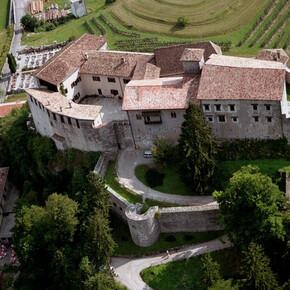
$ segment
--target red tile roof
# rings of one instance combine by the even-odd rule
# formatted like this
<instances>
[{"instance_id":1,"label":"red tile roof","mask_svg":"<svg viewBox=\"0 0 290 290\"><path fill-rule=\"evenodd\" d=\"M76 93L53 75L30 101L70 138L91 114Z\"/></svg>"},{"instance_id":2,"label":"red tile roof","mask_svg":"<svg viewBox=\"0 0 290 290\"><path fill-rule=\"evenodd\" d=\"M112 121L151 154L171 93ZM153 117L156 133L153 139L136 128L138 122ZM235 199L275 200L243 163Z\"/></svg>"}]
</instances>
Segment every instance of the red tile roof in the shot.
<instances>
[{"instance_id":1,"label":"red tile roof","mask_svg":"<svg viewBox=\"0 0 290 290\"><path fill-rule=\"evenodd\" d=\"M153 54L141 53L129 52L107 51L97 51L99 52L89 53L88 56L88 60L83 63L80 69L80 73L86 74L90 74L106 76L115 76L128 78L141 79L144 77L146 69L146 64L154 58Z\"/></svg>"},{"instance_id":2,"label":"red tile roof","mask_svg":"<svg viewBox=\"0 0 290 290\"><path fill-rule=\"evenodd\" d=\"M281 101L282 99L285 82L285 71L283 63L258 60L254 59L217 55L212 55L208 61L204 65L199 86L197 99L204 100L216 99L235 100L264 100Z\"/></svg>"},{"instance_id":3,"label":"red tile roof","mask_svg":"<svg viewBox=\"0 0 290 290\"><path fill-rule=\"evenodd\" d=\"M1 203L4 192L4 190L7 180L9 169L9 167L3 167L1 168L0 169L0 203Z\"/></svg>"},{"instance_id":4,"label":"red tile roof","mask_svg":"<svg viewBox=\"0 0 290 290\"><path fill-rule=\"evenodd\" d=\"M75 71L84 63L85 59L85 53L88 52L97 51L106 43L106 39L102 37L94 35L88 34L84 34L83 36L65 46L65 47L43 66L43 67L36 71L35 76L40 79L57 86L70 75Z\"/></svg>"},{"instance_id":5,"label":"red tile roof","mask_svg":"<svg viewBox=\"0 0 290 290\"><path fill-rule=\"evenodd\" d=\"M132 81L126 85L123 102L122 110L155 110L178 109L185 109L188 105L189 100L193 94L190 89L192 80L185 83L182 77L172 77L170 78L163 78L147 80L136 81Z\"/></svg>"},{"instance_id":6,"label":"red tile roof","mask_svg":"<svg viewBox=\"0 0 290 290\"><path fill-rule=\"evenodd\" d=\"M286 64L289 59L288 55L286 53L283 49L265 49L260 51L257 57L257 59L264 60L272 61L276 61Z\"/></svg>"},{"instance_id":7,"label":"red tile roof","mask_svg":"<svg viewBox=\"0 0 290 290\"><path fill-rule=\"evenodd\" d=\"M203 49L185 48L180 60L183 61L201 61L204 54L204 49Z\"/></svg>"},{"instance_id":8,"label":"red tile roof","mask_svg":"<svg viewBox=\"0 0 290 290\"><path fill-rule=\"evenodd\" d=\"M22 105L26 102L24 101L20 102L18 102L8 103L0 104L0 118L2 118L9 114L13 109L22 107Z\"/></svg>"},{"instance_id":9,"label":"red tile roof","mask_svg":"<svg viewBox=\"0 0 290 290\"><path fill-rule=\"evenodd\" d=\"M155 54L156 66L161 67L161 76L168 76L179 75L183 73L183 68L182 63L180 60L185 48L189 48L204 49L204 59L206 62L211 54L221 54L221 50L219 46L216 45L210 41L200 42L185 44L166 47L155 49L154 54Z\"/></svg>"}]
</instances>

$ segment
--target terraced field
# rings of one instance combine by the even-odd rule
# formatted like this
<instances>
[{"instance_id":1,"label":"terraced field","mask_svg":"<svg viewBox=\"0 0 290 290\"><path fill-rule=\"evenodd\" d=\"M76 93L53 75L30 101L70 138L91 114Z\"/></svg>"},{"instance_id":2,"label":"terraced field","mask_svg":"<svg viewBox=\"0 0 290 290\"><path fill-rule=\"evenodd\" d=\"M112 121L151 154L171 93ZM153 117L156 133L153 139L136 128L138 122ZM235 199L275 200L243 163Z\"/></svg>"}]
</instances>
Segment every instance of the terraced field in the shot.
<instances>
[{"instance_id":1,"label":"terraced field","mask_svg":"<svg viewBox=\"0 0 290 290\"><path fill-rule=\"evenodd\" d=\"M290 0L165 0L118 0L113 4L103 7L105 0L87 0L86 4L89 10L89 14L83 18L72 20L50 32L26 35L23 39L24 44L35 46L50 43L54 40L61 41L66 40L71 36L79 36L85 32L105 36L111 49L134 51L152 52L155 48L180 43L204 40L211 40L220 45L225 53L243 56L255 56L260 48L271 48L282 47L289 51L289 37L290 33L289 14L289 8ZM178 17L185 17L187 24L183 29L177 27L176 22Z\"/></svg>"},{"instance_id":2,"label":"terraced field","mask_svg":"<svg viewBox=\"0 0 290 290\"><path fill-rule=\"evenodd\" d=\"M245 26L249 19L253 19L259 11L263 9L267 1L263 0L223 0L219 1L213 0L146 0L126 0L124 1L119 1L108 10L119 22L126 26L132 26L136 29L142 31L177 36L195 38L222 35L239 29ZM185 17L188 23L184 29L177 29L176 22L178 17Z\"/></svg>"}]
</instances>

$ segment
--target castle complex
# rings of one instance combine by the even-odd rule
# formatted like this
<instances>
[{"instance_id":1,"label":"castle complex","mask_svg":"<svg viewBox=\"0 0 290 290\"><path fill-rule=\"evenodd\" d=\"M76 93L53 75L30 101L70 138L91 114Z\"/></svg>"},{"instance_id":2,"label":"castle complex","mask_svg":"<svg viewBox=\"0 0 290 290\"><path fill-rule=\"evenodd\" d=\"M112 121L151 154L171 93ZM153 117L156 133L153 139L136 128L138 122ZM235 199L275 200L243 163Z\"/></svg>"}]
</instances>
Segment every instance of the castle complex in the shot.
<instances>
[{"instance_id":1,"label":"castle complex","mask_svg":"<svg viewBox=\"0 0 290 290\"><path fill-rule=\"evenodd\" d=\"M200 105L204 113L206 121L211 125L214 135L223 140L251 138L274 139L284 136L290 140L290 115L286 89L286 78L290 78L286 72L287 54L282 50L264 50L255 58L247 58L223 56L220 47L209 41L185 44L156 49L153 54L133 52L109 51L105 38L86 34L70 43L35 73L40 89L27 89L28 101L37 131L42 135L52 138L59 149L74 148L89 151L100 151L114 153L119 149L139 147L149 149L155 136L177 142L184 113L190 101Z\"/></svg>"}]
</instances>

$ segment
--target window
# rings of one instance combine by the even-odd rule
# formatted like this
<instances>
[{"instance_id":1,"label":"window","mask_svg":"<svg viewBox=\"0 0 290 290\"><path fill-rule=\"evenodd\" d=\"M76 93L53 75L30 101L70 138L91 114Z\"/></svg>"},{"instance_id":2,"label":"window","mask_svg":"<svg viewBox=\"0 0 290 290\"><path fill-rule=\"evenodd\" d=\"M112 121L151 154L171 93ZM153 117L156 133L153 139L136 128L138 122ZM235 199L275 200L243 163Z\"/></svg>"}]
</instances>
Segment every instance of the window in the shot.
<instances>
[{"instance_id":1,"label":"window","mask_svg":"<svg viewBox=\"0 0 290 290\"><path fill-rule=\"evenodd\" d=\"M80 127L79 122L76 118L76 124L79 129Z\"/></svg>"},{"instance_id":2,"label":"window","mask_svg":"<svg viewBox=\"0 0 290 290\"><path fill-rule=\"evenodd\" d=\"M119 94L118 91L119 90L111 90L111 92L110 90L111 94L115 96Z\"/></svg>"},{"instance_id":3,"label":"window","mask_svg":"<svg viewBox=\"0 0 290 290\"><path fill-rule=\"evenodd\" d=\"M161 124L162 122L161 115L161 111L145 111L147 112L142 112L142 116L144 117L144 121L145 125L150 124Z\"/></svg>"},{"instance_id":4,"label":"window","mask_svg":"<svg viewBox=\"0 0 290 290\"><path fill-rule=\"evenodd\" d=\"M271 105L267 104L266 103L265 107L267 111L270 111L271 109Z\"/></svg>"},{"instance_id":5,"label":"window","mask_svg":"<svg viewBox=\"0 0 290 290\"><path fill-rule=\"evenodd\" d=\"M31 95L30 98L30 99L33 104L33 99Z\"/></svg>"},{"instance_id":6,"label":"window","mask_svg":"<svg viewBox=\"0 0 290 290\"><path fill-rule=\"evenodd\" d=\"M172 118L176 118L176 113L175 112L171 112L171 116Z\"/></svg>"},{"instance_id":7,"label":"window","mask_svg":"<svg viewBox=\"0 0 290 290\"><path fill-rule=\"evenodd\" d=\"M226 121L225 115L221 115L219 116L218 117L218 121L221 123L225 123Z\"/></svg>"},{"instance_id":8,"label":"window","mask_svg":"<svg viewBox=\"0 0 290 290\"><path fill-rule=\"evenodd\" d=\"M234 112L236 111L235 105L234 104L230 104L229 106L228 104L229 111Z\"/></svg>"},{"instance_id":9,"label":"window","mask_svg":"<svg viewBox=\"0 0 290 290\"><path fill-rule=\"evenodd\" d=\"M126 84L128 84L130 81L130 79L123 79L123 83Z\"/></svg>"},{"instance_id":10,"label":"window","mask_svg":"<svg viewBox=\"0 0 290 290\"><path fill-rule=\"evenodd\" d=\"M100 81L100 77L96 76L92 76L93 81Z\"/></svg>"},{"instance_id":11,"label":"window","mask_svg":"<svg viewBox=\"0 0 290 290\"><path fill-rule=\"evenodd\" d=\"M68 92L67 88L64 88L66 89L64 90L66 95Z\"/></svg>"},{"instance_id":12,"label":"window","mask_svg":"<svg viewBox=\"0 0 290 290\"><path fill-rule=\"evenodd\" d=\"M252 107L253 111L257 111L258 109L258 104L252 104Z\"/></svg>"},{"instance_id":13,"label":"window","mask_svg":"<svg viewBox=\"0 0 290 290\"><path fill-rule=\"evenodd\" d=\"M78 92L73 98L74 101L77 101L80 97L80 93Z\"/></svg>"},{"instance_id":14,"label":"window","mask_svg":"<svg viewBox=\"0 0 290 290\"><path fill-rule=\"evenodd\" d=\"M53 113L53 118L56 122L57 118L56 120L56 115L57 114Z\"/></svg>"},{"instance_id":15,"label":"window","mask_svg":"<svg viewBox=\"0 0 290 290\"><path fill-rule=\"evenodd\" d=\"M67 117L68 123L70 125L72 125L71 120L71 118L69 117Z\"/></svg>"},{"instance_id":16,"label":"window","mask_svg":"<svg viewBox=\"0 0 290 290\"><path fill-rule=\"evenodd\" d=\"M231 118L233 123L238 123L238 117L233 117Z\"/></svg>"},{"instance_id":17,"label":"window","mask_svg":"<svg viewBox=\"0 0 290 290\"><path fill-rule=\"evenodd\" d=\"M47 113L50 119L50 113L48 109L47 112Z\"/></svg>"},{"instance_id":18,"label":"window","mask_svg":"<svg viewBox=\"0 0 290 290\"><path fill-rule=\"evenodd\" d=\"M64 117L61 115L60 114L61 123L66 123L64 121Z\"/></svg>"},{"instance_id":19,"label":"window","mask_svg":"<svg viewBox=\"0 0 290 290\"><path fill-rule=\"evenodd\" d=\"M214 117L212 116L207 116L206 119L209 123L213 123L214 121Z\"/></svg>"},{"instance_id":20,"label":"window","mask_svg":"<svg viewBox=\"0 0 290 290\"><path fill-rule=\"evenodd\" d=\"M220 104L216 104L215 107L215 111L221 111L221 105Z\"/></svg>"},{"instance_id":21,"label":"window","mask_svg":"<svg viewBox=\"0 0 290 290\"><path fill-rule=\"evenodd\" d=\"M265 117L267 118L267 122L270 123L272 122L272 117Z\"/></svg>"},{"instance_id":22,"label":"window","mask_svg":"<svg viewBox=\"0 0 290 290\"><path fill-rule=\"evenodd\" d=\"M255 116L254 119L255 122L259 122L259 117L257 116Z\"/></svg>"},{"instance_id":23,"label":"window","mask_svg":"<svg viewBox=\"0 0 290 290\"><path fill-rule=\"evenodd\" d=\"M115 78L108 78L108 82L113 83L115 83Z\"/></svg>"},{"instance_id":24,"label":"window","mask_svg":"<svg viewBox=\"0 0 290 290\"><path fill-rule=\"evenodd\" d=\"M137 120L141 120L142 119L141 114L136 114L136 118Z\"/></svg>"},{"instance_id":25,"label":"window","mask_svg":"<svg viewBox=\"0 0 290 290\"><path fill-rule=\"evenodd\" d=\"M203 106L203 110L206 111L210 111L210 105L208 104L204 104Z\"/></svg>"}]
</instances>

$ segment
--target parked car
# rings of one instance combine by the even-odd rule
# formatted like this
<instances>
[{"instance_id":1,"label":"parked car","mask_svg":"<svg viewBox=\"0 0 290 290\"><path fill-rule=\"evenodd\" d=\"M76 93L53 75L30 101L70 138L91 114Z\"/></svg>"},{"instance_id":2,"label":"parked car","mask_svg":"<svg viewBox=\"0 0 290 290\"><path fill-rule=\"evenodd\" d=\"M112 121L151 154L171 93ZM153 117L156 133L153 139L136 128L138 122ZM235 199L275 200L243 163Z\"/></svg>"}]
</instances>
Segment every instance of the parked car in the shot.
<instances>
[{"instance_id":1,"label":"parked car","mask_svg":"<svg viewBox=\"0 0 290 290\"><path fill-rule=\"evenodd\" d=\"M149 158L153 157L152 152L151 150L145 150L143 155L145 159L146 158Z\"/></svg>"}]
</instances>

